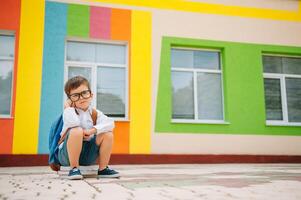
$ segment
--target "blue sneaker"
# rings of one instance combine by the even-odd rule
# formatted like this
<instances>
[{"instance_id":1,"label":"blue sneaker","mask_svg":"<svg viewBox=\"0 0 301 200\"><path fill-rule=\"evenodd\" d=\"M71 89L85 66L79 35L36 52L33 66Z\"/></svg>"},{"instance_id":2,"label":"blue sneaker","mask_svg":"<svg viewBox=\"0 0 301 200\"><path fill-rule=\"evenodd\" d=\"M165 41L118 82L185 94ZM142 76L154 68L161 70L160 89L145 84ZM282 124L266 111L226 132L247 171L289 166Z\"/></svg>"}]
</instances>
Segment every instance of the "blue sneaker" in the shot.
<instances>
[{"instance_id":1,"label":"blue sneaker","mask_svg":"<svg viewBox=\"0 0 301 200\"><path fill-rule=\"evenodd\" d=\"M119 178L120 176L120 174L116 171L112 169L111 169L107 166L105 169L101 170L98 169L98 177L101 178Z\"/></svg>"},{"instance_id":2,"label":"blue sneaker","mask_svg":"<svg viewBox=\"0 0 301 200\"><path fill-rule=\"evenodd\" d=\"M83 177L79 169L75 167L69 171L68 178L70 180L79 180L83 179Z\"/></svg>"}]
</instances>

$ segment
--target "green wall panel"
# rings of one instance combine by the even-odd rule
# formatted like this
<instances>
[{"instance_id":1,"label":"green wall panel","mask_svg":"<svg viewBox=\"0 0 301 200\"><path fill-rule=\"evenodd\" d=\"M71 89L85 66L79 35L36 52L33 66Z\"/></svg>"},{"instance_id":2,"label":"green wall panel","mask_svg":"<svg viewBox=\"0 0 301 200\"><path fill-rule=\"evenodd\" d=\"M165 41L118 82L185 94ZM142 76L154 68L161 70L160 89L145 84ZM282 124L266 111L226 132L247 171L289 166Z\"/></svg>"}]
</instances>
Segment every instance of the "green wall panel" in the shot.
<instances>
[{"instance_id":1,"label":"green wall panel","mask_svg":"<svg viewBox=\"0 0 301 200\"><path fill-rule=\"evenodd\" d=\"M204 40L170 37L163 37L162 42L160 66L159 83L158 87L155 131L159 133L169 132L176 133L200 133L243 134L270 135L301 135L301 126L267 126L265 120L265 112L264 89L263 75L262 56L263 53L270 53L290 55L301 55L301 47L295 47L242 43ZM172 109L170 55L170 51L171 47L189 47L196 48L217 49L221 51L223 76L224 106L225 118L226 124L175 123L171 123Z\"/></svg>"},{"instance_id":2,"label":"green wall panel","mask_svg":"<svg viewBox=\"0 0 301 200\"><path fill-rule=\"evenodd\" d=\"M89 6L81 5L77 5L71 4L68 6L67 21L67 35L70 36L88 37L89 35L89 30L90 12L90 8Z\"/></svg>"}]
</instances>

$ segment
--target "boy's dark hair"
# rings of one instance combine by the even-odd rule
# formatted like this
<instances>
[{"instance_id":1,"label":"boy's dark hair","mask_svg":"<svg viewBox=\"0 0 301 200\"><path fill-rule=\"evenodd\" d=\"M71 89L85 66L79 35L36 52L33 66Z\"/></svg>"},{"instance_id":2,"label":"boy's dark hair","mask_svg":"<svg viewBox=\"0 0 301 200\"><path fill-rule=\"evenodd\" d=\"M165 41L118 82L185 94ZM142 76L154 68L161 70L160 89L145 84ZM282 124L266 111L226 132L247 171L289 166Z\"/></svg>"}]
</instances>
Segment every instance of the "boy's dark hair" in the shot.
<instances>
[{"instance_id":1,"label":"boy's dark hair","mask_svg":"<svg viewBox=\"0 0 301 200\"><path fill-rule=\"evenodd\" d=\"M76 76L71 78L65 83L65 85L64 89L67 96L69 95L71 90L78 88L79 86L83 84L87 86L90 91L90 84L88 80L82 76Z\"/></svg>"}]
</instances>

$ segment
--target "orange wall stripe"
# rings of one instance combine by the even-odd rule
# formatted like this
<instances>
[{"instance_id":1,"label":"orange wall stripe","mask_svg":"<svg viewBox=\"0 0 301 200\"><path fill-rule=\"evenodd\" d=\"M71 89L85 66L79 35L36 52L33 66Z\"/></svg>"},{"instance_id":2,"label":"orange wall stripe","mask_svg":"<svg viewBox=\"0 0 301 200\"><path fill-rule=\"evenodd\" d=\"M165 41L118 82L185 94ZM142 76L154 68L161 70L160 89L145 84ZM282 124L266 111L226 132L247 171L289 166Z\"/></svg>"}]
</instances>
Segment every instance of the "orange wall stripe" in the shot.
<instances>
[{"instance_id":1,"label":"orange wall stripe","mask_svg":"<svg viewBox=\"0 0 301 200\"><path fill-rule=\"evenodd\" d=\"M12 119L0 119L0 154L10 154L12 153L13 135L14 120Z\"/></svg>"},{"instance_id":2,"label":"orange wall stripe","mask_svg":"<svg viewBox=\"0 0 301 200\"><path fill-rule=\"evenodd\" d=\"M19 28L20 16L20 0L4 0L6 1L1 1L0 6L0 29L3 30L16 30Z\"/></svg>"},{"instance_id":3,"label":"orange wall stripe","mask_svg":"<svg viewBox=\"0 0 301 200\"><path fill-rule=\"evenodd\" d=\"M129 122L116 122L116 126L114 130L114 141L113 152L111 153L117 153L128 154L129 152Z\"/></svg>"},{"instance_id":4,"label":"orange wall stripe","mask_svg":"<svg viewBox=\"0 0 301 200\"><path fill-rule=\"evenodd\" d=\"M128 42L128 46L129 54L128 60L130 61L130 55L131 25L131 11L129 10L112 8L111 11L111 18L110 22L111 30L110 34L111 36L111 40L126 41ZM130 122L116 122L116 127L114 131L114 142L113 153L123 153L128 154L129 152L129 136L130 132L129 130ZM129 77L131 65L129 61L128 64L128 80L130 80L130 77ZM129 89L130 87L130 81L129 83Z\"/></svg>"},{"instance_id":5,"label":"orange wall stripe","mask_svg":"<svg viewBox=\"0 0 301 200\"><path fill-rule=\"evenodd\" d=\"M131 33L131 12L130 10L118 9L112 9L111 14L111 39L114 40L125 40L130 41Z\"/></svg>"},{"instance_id":6,"label":"orange wall stripe","mask_svg":"<svg viewBox=\"0 0 301 200\"><path fill-rule=\"evenodd\" d=\"M20 0L8 0L4 1L1 1L0 6L0 30L4 30L13 31L15 34L15 53L14 64L13 81L12 88L13 86L12 99L12 118L6 119L0 119L0 154L11 154L12 152L13 136L14 122L15 104L16 84L18 56L18 45L19 37L20 15L20 7L21 3Z\"/></svg>"}]
</instances>

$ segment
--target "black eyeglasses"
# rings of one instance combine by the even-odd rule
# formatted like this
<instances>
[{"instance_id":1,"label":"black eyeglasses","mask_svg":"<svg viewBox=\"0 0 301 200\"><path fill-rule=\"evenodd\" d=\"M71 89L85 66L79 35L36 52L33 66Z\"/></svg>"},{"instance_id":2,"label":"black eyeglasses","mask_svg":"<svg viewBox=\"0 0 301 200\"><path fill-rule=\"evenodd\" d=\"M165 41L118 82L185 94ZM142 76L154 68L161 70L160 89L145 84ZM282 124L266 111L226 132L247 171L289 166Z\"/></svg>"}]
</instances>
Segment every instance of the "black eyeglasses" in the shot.
<instances>
[{"instance_id":1,"label":"black eyeglasses","mask_svg":"<svg viewBox=\"0 0 301 200\"><path fill-rule=\"evenodd\" d=\"M91 90L85 90L79 93L75 93L68 96L71 101L74 102L78 101L80 98L81 95L83 99L87 99L91 97Z\"/></svg>"}]
</instances>

